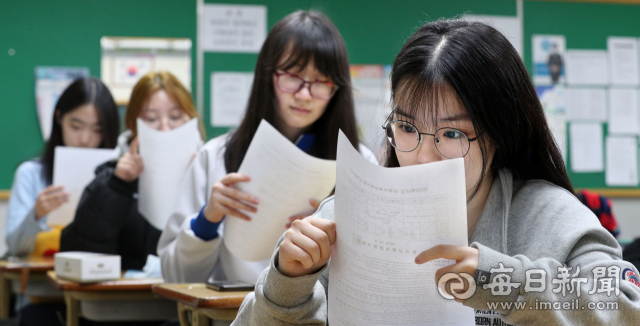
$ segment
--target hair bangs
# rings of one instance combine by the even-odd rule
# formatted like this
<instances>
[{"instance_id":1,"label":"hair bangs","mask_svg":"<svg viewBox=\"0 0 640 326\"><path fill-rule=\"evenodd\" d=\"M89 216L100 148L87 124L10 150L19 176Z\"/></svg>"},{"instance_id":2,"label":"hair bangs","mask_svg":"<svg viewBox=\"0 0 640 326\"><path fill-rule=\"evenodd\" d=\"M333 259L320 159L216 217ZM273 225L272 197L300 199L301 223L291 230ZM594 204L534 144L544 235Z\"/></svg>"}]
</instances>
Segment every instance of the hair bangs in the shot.
<instances>
[{"instance_id":1,"label":"hair bangs","mask_svg":"<svg viewBox=\"0 0 640 326\"><path fill-rule=\"evenodd\" d=\"M395 111L395 119L409 119L416 124L432 131L438 128L438 121L443 116L447 116L448 108L462 105L456 93L453 89L447 82L440 78L425 78L422 76L413 75L402 78L393 92L392 101L393 107Z\"/></svg>"},{"instance_id":2,"label":"hair bangs","mask_svg":"<svg viewBox=\"0 0 640 326\"><path fill-rule=\"evenodd\" d=\"M281 48L285 49L279 56L286 55L286 58L278 63L276 67L278 69L287 70L295 68L302 70L312 61L317 70L324 75L331 78L333 82L339 86L347 86L349 83L340 71L345 68L343 63L347 59L346 50L341 42L336 41L337 38L343 40L337 30L329 27L327 23L322 21L321 17L306 15L297 20L293 21L284 28L283 33L287 42Z\"/></svg>"}]
</instances>

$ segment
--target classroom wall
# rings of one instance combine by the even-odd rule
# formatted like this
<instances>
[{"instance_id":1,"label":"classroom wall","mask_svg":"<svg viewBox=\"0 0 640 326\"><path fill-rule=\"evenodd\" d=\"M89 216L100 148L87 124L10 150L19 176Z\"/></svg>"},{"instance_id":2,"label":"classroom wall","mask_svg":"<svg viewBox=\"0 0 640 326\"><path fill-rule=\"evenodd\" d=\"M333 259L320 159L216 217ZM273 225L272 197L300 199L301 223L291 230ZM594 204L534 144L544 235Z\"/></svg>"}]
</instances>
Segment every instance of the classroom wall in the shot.
<instances>
[{"instance_id":1,"label":"classroom wall","mask_svg":"<svg viewBox=\"0 0 640 326\"><path fill-rule=\"evenodd\" d=\"M35 108L33 68L37 65L66 66L88 66L92 76L100 76L100 36L187 37L193 39L193 49L196 48L196 0L181 1L167 0L69 0L63 1L27 0L22 1L0 1L0 110L0 148L4 153L0 163L0 190L10 188L14 170L20 162L38 155L42 144ZM327 13L341 30L346 41L351 61L355 64L390 64L405 39L424 21L468 13L516 16L516 0L389 1L385 0L355 0L346 2L341 0L204 0L208 3L265 4L268 8L268 27L287 13L297 9L317 8ZM600 27L613 28L606 21L611 15L601 14L607 10L624 11L624 24L636 24L640 6L633 6L524 1L524 35L525 63L531 68L531 34L575 33L567 41L594 48L603 47L607 34ZM256 54L205 53L205 118L209 138L225 132L225 128L214 128L209 125L209 74L213 71L251 71L255 64ZM614 210L622 229L622 237L627 239L640 236L640 199L613 199ZM6 214L6 201L0 201L0 235L3 239ZM194 49L192 53L192 84L195 92L196 58ZM573 25L565 32L560 25L563 19L573 19ZM572 10L576 8L590 15L576 15ZM640 37L638 29L629 29L629 33ZM4 241L0 241L0 254L5 250ZM588 25L585 21L597 22Z\"/></svg>"}]
</instances>

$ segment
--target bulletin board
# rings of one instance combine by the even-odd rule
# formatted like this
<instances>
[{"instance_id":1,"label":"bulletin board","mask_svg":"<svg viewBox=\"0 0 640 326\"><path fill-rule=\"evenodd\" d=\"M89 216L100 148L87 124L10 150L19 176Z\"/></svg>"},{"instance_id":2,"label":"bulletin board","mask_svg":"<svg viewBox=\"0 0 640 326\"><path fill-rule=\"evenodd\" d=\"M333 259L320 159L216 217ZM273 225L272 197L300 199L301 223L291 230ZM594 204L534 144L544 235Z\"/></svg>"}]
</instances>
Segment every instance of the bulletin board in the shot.
<instances>
[{"instance_id":1,"label":"bulletin board","mask_svg":"<svg viewBox=\"0 0 640 326\"><path fill-rule=\"evenodd\" d=\"M567 49L592 50L607 50L607 38L612 36L640 38L640 5L624 4L585 3L552 1L524 1L524 60L531 74L533 74L532 57L532 35L565 35ZM567 167L568 173L574 187L578 189L589 188L611 197L640 197L640 187L610 187L605 183L605 172L577 173L572 170L572 162L571 155L567 155ZM606 139L608 132L608 122L602 122L604 150L606 158ZM566 127L567 150L571 145L571 139L569 135L569 126Z\"/></svg>"}]
</instances>

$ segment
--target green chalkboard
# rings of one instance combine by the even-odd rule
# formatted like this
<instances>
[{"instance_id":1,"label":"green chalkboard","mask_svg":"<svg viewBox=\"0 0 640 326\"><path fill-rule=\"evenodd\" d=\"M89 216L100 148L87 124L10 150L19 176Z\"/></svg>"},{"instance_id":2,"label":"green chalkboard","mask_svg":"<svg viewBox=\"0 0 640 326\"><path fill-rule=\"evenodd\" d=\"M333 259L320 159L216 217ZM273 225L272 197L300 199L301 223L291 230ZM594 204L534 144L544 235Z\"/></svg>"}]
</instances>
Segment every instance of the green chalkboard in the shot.
<instances>
[{"instance_id":1,"label":"green chalkboard","mask_svg":"<svg viewBox=\"0 0 640 326\"><path fill-rule=\"evenodd\" d=\"M99 77L101 52L100 37L107 36L173 37L196 39L196 1L154 0L67 0L61 1L27 0L23 1L0 1L0 151L0 189L10 189L14 172L20 162L38 156L42 150L43 144L35 107L35 92L34 67L39 66L69 66L88 67L92 76ZM195 50L191 59L195 62Z\"/></svg>"},{"instance_id":2,"label":"green chalkboard","mask_svg":"<svg viewBox=\"0 0 640 326\"><path fill-rule=\"evenodd\" d=\"M92 76L100 77L100 40L101 36L187 37L193 40L192 70L192 88L196 91L196 0L69 0L61 1L27 0L22 1L0 1L0 148L2 152L0 160L0 189L10 189L15 169L22 161L38 156L43 145L36 114L34 88L34 67L39 66L88 66ZM355 64L390 64L403 43L422 23L442 17L453 17L468 13L516 16L516 0L450 0L446 1L330 0L283 0L279 1L227 0L218 3L267 5L268 28L287 14L298 9L316 9L325 13L333 20L344 36L351 62ZM210 76L213 71L253 71L258 54L218 53L206 53L204 68L204 120L209 138L225 133L228 129L210 127ZM14 55L9 55L9 49L15 49Z\"/></svg>"},{"instance_id":3,"label":"green chalkboard","mask_svg":"<svg viewBox=\"0 0 640 326\"><path fill-rule=\"evenodd\" d=\"M532 34L555 34L566 35L566 49L584 49L607 50L607 37L612 36L640 37L640 5L631 5L592 3L533 1L524 1L524 61L532 74ZM613 189L605 190L606 186L604 172L596 173L575 173L571 171L571 158L569 154L567 165L570 178L575 188L596 188L601 192L616 196L624 196L626 192ZM640 196L636 188L628 188L627 195L634 196ZM604 138L607 133L607 124L603 123ZM570 146L570 139L567 133L567 146Z\"/></svg>"}]
</instances>

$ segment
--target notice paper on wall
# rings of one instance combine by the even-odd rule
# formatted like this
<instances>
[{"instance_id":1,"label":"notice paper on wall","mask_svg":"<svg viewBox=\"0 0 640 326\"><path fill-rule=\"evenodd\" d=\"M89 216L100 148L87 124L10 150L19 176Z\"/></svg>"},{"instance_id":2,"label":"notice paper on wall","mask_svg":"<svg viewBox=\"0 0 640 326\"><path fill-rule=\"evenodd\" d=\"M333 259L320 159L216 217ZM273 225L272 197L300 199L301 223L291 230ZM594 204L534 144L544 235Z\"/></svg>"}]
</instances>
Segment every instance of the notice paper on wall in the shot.
<instances>
[{"instance_id":1,"label":"notice paper on wall","mask_svg":"<svg viewBox=\"0 0 640 326\"><path fill-rule=\"evenodd\" d=\"M53 185L60 185L64 186L63 191L69 193L69 198L68 202L62 205L48 215L47 224L51 226L66 226L73 220L81 196L84 189L95 177L95 169L101 164L112 159L116 158L116 151L112 149L83 148L59 146L55 148L54 158Z\"/></svg>"},{"instance_id":2,"label":"notice paper on wall","mask_svg":"<svg viewBox=\"0 0 640 326\"><path fill-rule=\"evenodd\" d=\"M358 129L361 141L376 154L386 142L383 129L380 128L390 111L390 99L391 93L387 82L388 78L382 65L350 65L350 71L353 91L354 103L358 125Z\"/></svg>"},{"instance_id":3,"label":"notice paper on wall","mask_svg":"<svg viewBox=\"0 0 640 326\"><path fill-rule=\"evenodd\" d=\"M255 213L242 211L252 219L247 221L234 217L227 217L224 222L224 244L234 256L249 261L265 260L270 257L280 236L286 231L285 227L291 216L308 212L310 216L313 212L309 199L323 200L330 194L335 185L335 161L319 159L307 154L298 148L265 120L262 120L246 153L238 172L250 177L251 181L236 184L237 188L256 197L260 202Z\"/></svg>"},{"instance_id":4,"label":"notice paper on wall","mask_svg":"<svg viewBox=\"0 0 640 326\"><path fill-rule=\"evenodd\" d=\"M141 119L137 119L137 127L139 142L139 153L142 159L144 169L139 178L138 188L139 186L138 210L145 219L159 230L163 230L173 210L179 190L180 183L184 174L195 155L202 141L198 129L198 119L194 118L177 128L169 131L158 131L148 126Z\"/></svg>"},{"instance_id":5,"label":"notice paper on wall","mask_svg":"<svg viewBox=\"0 0 640 326\"><path fill-rule=\"evenodd\" d=\"M259 52L266 37L267 29L267 7L263 5L239 5L217 4L205 4L203 15L202 30L199 34L203 50L210 52L234 52L257 53Z\"/></svg>"},{"instance_id":6,"label":"notice paper on wall","mask_svg":"<svg viewBox=\"0 0 640 326\"><path fill-rule=\"evenodd\" d=\"M638 145L636 137L624 136L608 136L606 140L607 149L606 150L606 164L605 179L607 186L638 186L638 160L637 153Z\"/></svg>"},{"instance_id":7,"label":"notice paper on wall","mask_svg":"<svg viewBox=\"0 0 640 326\"><path fill-rule=\"evenodd\" d=\"M568 120L586 120L601 121L603 122L607 120L606 91L604 88L566 88L565 91L564 96Z\"/></svg>"},{"instance_id":8,"label":"notice paper on wall","mask_svg":"<svg viewBox=\"0 0 640 326\"><path fill-rule=\"evenodd\" d=\"M415 264L414 259L421 252L438 244L468 246L466 210L464 159L456 159L408 167L389 169L377 166L364 159L352 146L344 134L340 131L337 158L337 180L335 202L335 216L337 239L332 250L328 296L328 317L330 325L368 325L474 325L474 310L441 296L435 283L435 271L453 262L441 259L421 265Z\"/></svg>"},{"instance_id":9,"label":"notice paper on wall","mask_svg":"<svg viewBox=\"0 0 640 326\"><path fill-rule=\"evenodd\" d=\"M237 127L241 122L245 114L249 98L254 77L254 73L240 72L213 72L211 75L211 125L215 127Z\"/></svg>"},{"instance_id":10,"label":"notice paper on wall","mask_svg":"<svg viewBox=\"0 0 640 326\"><path fill-rule=\"evenodd\" d=\"M609 134L617 133L620 134L636 134L640 133L638 90L633 88L611 88L609 91L609 102L610 111L608 129Z\"/></svg>"},{"instance_id":11,"label":"notice paper on wall","mask_svg":"<svg viewBox=\"0 0 640 326\"><path fill-rule=\"evenodd\" d=\"M579 123L575 122L570 124L570 144L571 166L573 172L603 172L603 129L601 123L597 122L591 123Z\"/></svg>"},{"instance_id":12,"label":"notice paper on wall","mask_svg":"<svg viewBox=\"0 0 640 326\"><path fill-rule=\"evenodd\" d=\"M610 76L610 80L613 85L621 85L636 86L640 83L639 74L639 62L638 39L634 38L608 37L607 44L609 58Z\"/></svg>"},{"instance_id":13,"label":"notice paper on wall","mask_svg":"<svg viewBox=\"0 0 640 326\"><path fill-rule=\"evenodd\" d=\"M608 62L607 52L602 50L568 50L566 54L566 67L567 83L570 85L606 85L609 83Z\"/></svg>"},{"instance_id":14,"label":"notice paper on wall","mask_svg":"<svg viewBox=\"0 0 640 326\"><path fill-rule=\"evenodd\" d=\"M35 67L35 92L37 113L40 124L41 133L44 141L49 139L53 122L54 109L59 97L70 84L77 78L89 76L89 69L84 67Z\"/></svg>"}]
</instances>

